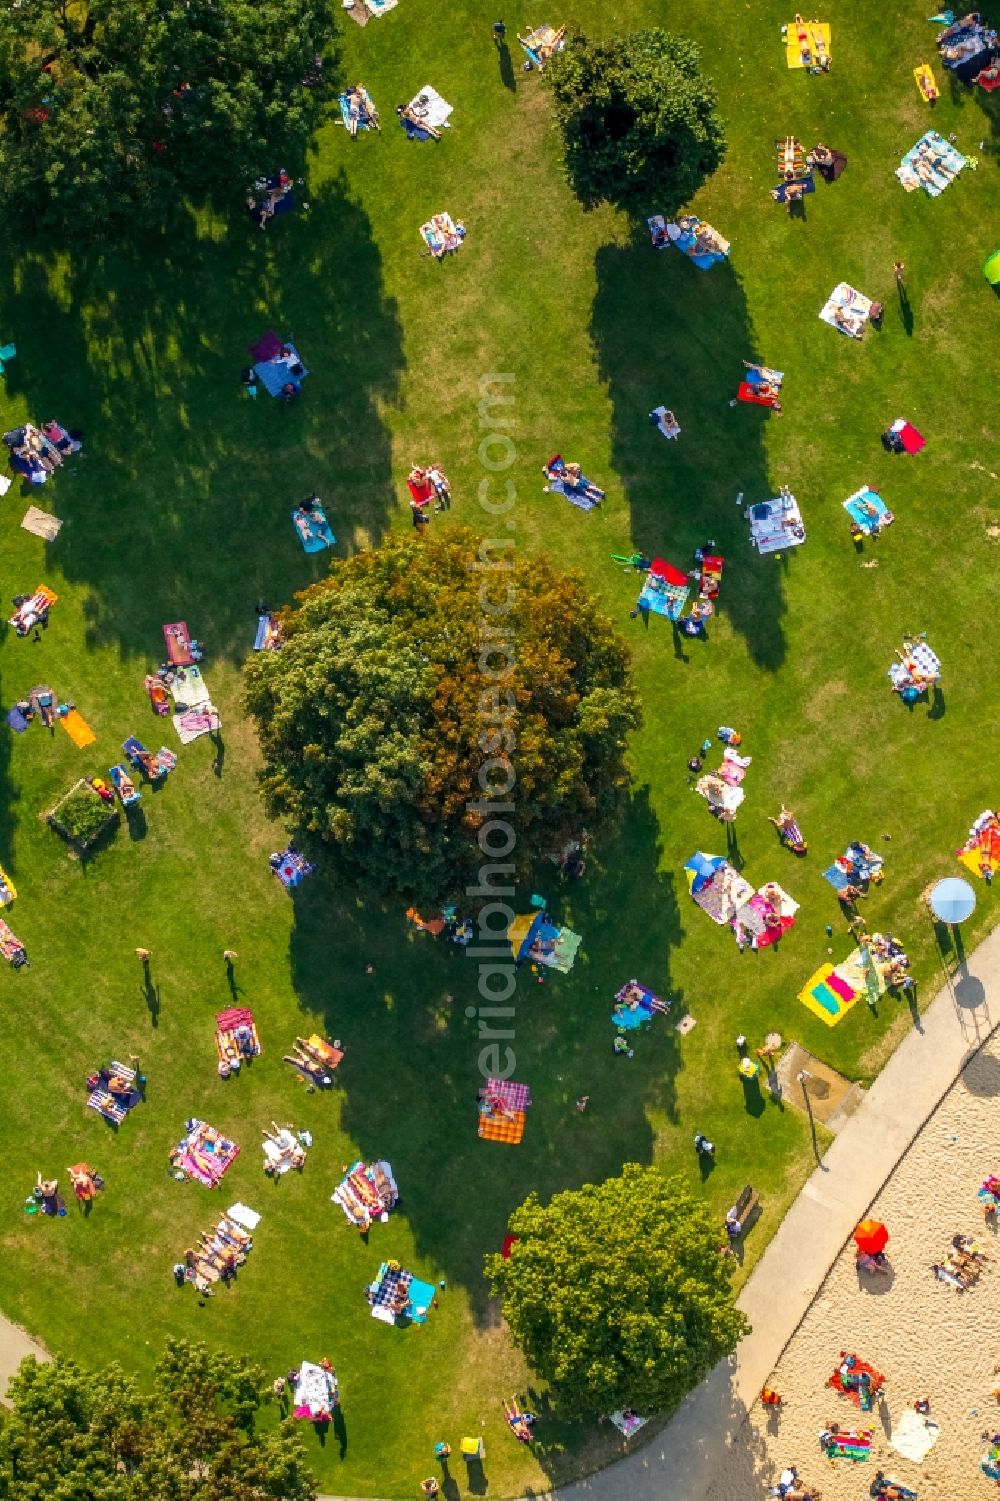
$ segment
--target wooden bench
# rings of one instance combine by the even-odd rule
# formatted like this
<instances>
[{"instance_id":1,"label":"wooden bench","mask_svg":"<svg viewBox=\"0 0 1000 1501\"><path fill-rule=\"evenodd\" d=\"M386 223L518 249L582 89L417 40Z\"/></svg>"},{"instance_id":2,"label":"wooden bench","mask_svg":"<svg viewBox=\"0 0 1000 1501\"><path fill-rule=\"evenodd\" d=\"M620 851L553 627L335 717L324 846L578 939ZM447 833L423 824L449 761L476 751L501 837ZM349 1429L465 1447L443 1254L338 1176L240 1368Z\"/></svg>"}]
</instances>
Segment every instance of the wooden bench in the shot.
<instances>
[{"instance_id":1,"label":"wooden bench","mask_svg":"<svg viewBox=\"0 0 1000 1501\"><path fill-rule=\"evenodd\" d=\"M733 1212L740 1226L740 1234L744 1233L749 1227L750 1222L759 1206L759 1196L756 1190L748 1185L743 1188L733 1208Z\"/></svg>"}]
</instances>

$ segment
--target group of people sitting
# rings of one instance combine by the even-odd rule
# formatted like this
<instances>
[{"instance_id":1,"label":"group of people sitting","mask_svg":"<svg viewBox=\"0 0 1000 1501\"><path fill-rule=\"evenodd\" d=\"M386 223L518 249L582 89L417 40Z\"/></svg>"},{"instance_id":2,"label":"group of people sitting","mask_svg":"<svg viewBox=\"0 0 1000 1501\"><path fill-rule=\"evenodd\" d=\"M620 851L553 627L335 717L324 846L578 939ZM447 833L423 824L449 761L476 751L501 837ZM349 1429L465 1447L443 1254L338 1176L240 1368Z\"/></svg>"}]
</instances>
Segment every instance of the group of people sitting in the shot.
<instances>
[{"instance_id":1,"label":"group of people sitting","mask_svg":"<svg viewBox=\"0 0 1000 1501\"><path fill-rule=\"evenodd\" d=\"M966 1290L975 1284L989 1258L981 1245L972 1237L956 1233L952 1240L950 1250L939 1263L932 1264L931 1269L937 1279L961 1290Z\"/></svg>"},{"instance_id":2,"label":"group of people sitting","mask_svg":"<svg viewBox=\"0 0 1000 1501\"><path fill-rule=\"evenodd\" d=\"M777 1483L768 1490L768 1497L781 1498L781 1501L821 1501L819 1491L806 1485L801 1479L795 1466L789 1466L782 1471Z\"/></svg>"},{"instance_id":3,"label":"group of people sitting","mask_svg":"<svg viewBox=\"0 0 1000 1501\"><path fill-rule=\"evenodd\" d=\"M4 434L2 439L10 451L10 467L33 483L44 483L52 472L62 465L66 456L79 452L82 447L83 434L78 430L67 430L54 421L49 421L40 429L29 422Z\"/></svg>"},{"instance_id":4,"label":"group of people sitting","mask_svg":"<svg viewBox=\"0 0 1000 1501\"><path fill-rule=\"evenodd\" d=\"M184 1260L173 1265L173 1273L178 1287L191 1282L204 1298L213 1295L215 1284L221 1281L225 1286L236 1277L238 1268L244 1264L253 1244L252 1236L225 1213L212 1231L200 1233L197 1244L184 1252Z\"/></svg>"},{"instance_id":5,"label":"group of people sitting","mask_svg":"<svg viewBox=\"0 0 1000 1501\"><path fill-rule=\"evenodd\" d=\"M252 190L248 192L246 204L250 217L263 231L278 210L278 205L294 189L294 180L290 178L285 169L281 168L276 177L269 179L261 178L256 180Z\"/></svg>"},{"instance_id":6,"label":"group of people sitting","mask_svg":"<svg viewBox=\"0 0 1000 1501\"><path fill-rule=\"evenodd\" d=\"M986 23L980 13L972 12L956 20L938 36L937 43L943 65L965 82L978 84L989 89L996 87L1000 72L997 65L1000 54L997 31Z\"/></svg>"}]
</instances>

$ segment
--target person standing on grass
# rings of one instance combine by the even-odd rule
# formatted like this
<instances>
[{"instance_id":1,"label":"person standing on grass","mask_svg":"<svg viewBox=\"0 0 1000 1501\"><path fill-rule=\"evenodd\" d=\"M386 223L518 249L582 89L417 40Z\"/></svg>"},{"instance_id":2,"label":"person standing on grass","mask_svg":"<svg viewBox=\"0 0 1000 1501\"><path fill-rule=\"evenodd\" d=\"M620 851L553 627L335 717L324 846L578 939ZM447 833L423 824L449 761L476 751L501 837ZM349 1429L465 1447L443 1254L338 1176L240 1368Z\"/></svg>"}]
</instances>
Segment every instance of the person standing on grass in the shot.
<instances>
[{"instance_id":1,"label":"person standing on grass","mask_svg":"<svg viewBox=\"0 0 1000 1501\"><path fill-rule=\"evenodd\" d=\"M897 287L901 292L905 289L904 285L906 269L904 262L897 260L893 263L894 276Z\"/></svg>"},{"instance_id":2,"label":"person standing on grass","mask_svg":"<svg viewBox=\"0 0 1000 1501\"><path fill-rule=\"evenodd\" d=\"M505 41L506 32L505 22L501 19L493 23L492 31L494 43L498 47L502 47Z\"/></svg>"}]
</instances>

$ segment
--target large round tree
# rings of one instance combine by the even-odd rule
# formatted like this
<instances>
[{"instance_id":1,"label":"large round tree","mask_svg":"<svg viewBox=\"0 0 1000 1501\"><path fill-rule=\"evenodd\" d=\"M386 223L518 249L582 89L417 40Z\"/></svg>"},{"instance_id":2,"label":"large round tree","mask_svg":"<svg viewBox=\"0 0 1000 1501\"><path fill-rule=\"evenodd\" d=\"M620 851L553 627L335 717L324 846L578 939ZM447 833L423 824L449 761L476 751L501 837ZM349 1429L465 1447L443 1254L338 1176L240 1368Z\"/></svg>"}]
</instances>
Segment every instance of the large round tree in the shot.
<instances>
[{"instance_id":1,"label":"large round tree","mask_svg":"<svg viewBox=\"0 0 1000 1501\"><path fill-rule=\"evenodd\" d=\"M323 0L26 0L0 8L0 172L4 185L4 213L29 232L79 240L133 226L161 224L180 198L233 190L286 164L294 174L319 116L325 91L314 59L327 51L333 35L332 7Z\"/></svg>"},{"instance_id":2,"label":"large round tree","mask_svg":"<svg viewBox=\"0 0 1000 1501\"><path fill-rule=\"evenodd\" d=\"M625 738L639 720L626 647L579 577L556 570L550 562L480 545L473 533L456 526L431 539L394 537L333 567L330 577L304 592L283 618L284 642L279 652L261 654L246 665L246 699L257 724L265 763L260 781L268 807L325 847L325 862L342 876L429 901L460 894L492 853L520 873L610 812L626 787ZM485 855L477 840L485 824L499 816L510 828L509 838L491 833Z\"/></svg>"},{"instance_id":3,"label":"large round tree","mask_svg":"<svg viewBox=\"0 0 1000 1501\"><path fill-rule=\"evenodd\" d=\"M589 1416L629 1407L659 1411L672 1408L749 1329L744 1315L735 1307L730 1286L732 1261L719 1253L724 1234L679 1178L667 1178L657 1169L628 1164L618 1178L558 1194L544 1207L533 1192L511 1217L508 1228L518 1237L506 1259L497 1253L486 1258L486 1271L494 1292L502 1295L506 1322L533 1369L546 1380L559 1407L569 1415Z\"/></svg>"},{"instance_id":4,"label":"large round tree","mask_svg":"<svg viewBox=\"0 0 1000 1501\"><path fill-rule=\"evenodd\" d=\"M655 28L597 41L577 33L549 63L544 74L553 91L556 111L563 135L567 173L575 192L588 207L605 200L635 212L674 214L722 162L726 150L723 124L716 110L716 89L700 72L700 49L692 42Z\"/></svg>"}]
</instances>

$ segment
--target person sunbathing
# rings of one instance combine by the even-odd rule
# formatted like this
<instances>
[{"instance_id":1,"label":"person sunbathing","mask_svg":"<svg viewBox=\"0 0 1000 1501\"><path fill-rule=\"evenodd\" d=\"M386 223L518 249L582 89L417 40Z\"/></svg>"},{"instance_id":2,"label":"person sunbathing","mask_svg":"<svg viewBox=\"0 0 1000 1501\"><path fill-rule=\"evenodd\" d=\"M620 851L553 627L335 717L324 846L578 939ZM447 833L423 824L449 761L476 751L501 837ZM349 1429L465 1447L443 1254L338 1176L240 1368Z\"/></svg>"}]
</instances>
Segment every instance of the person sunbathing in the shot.
<instances>
[{"instance_id":1,"label":"person sunbathing","mask_svg":"<svg viewBox=\"0 0 1000 1501\"><path fill-rule=\"evenodd\" d=\"M402 122L408 123L418 130L424 132L437 142L442 138L439 131L418 115L411 105L397 105L396 113Z\"/></svg>"},{"instance_id":2,"label":"person sunbathing","mask_svg":"<svg viewBox=\"0 0 1000 1501\"><path fill-rule=\"evenodd\" d=\"M367 123L371 124L376 130L380 131L380 117L371 97L363 84L359 81L354 87L354 93L358 100L362 112Z\"/></svg>"}]
</instances>

